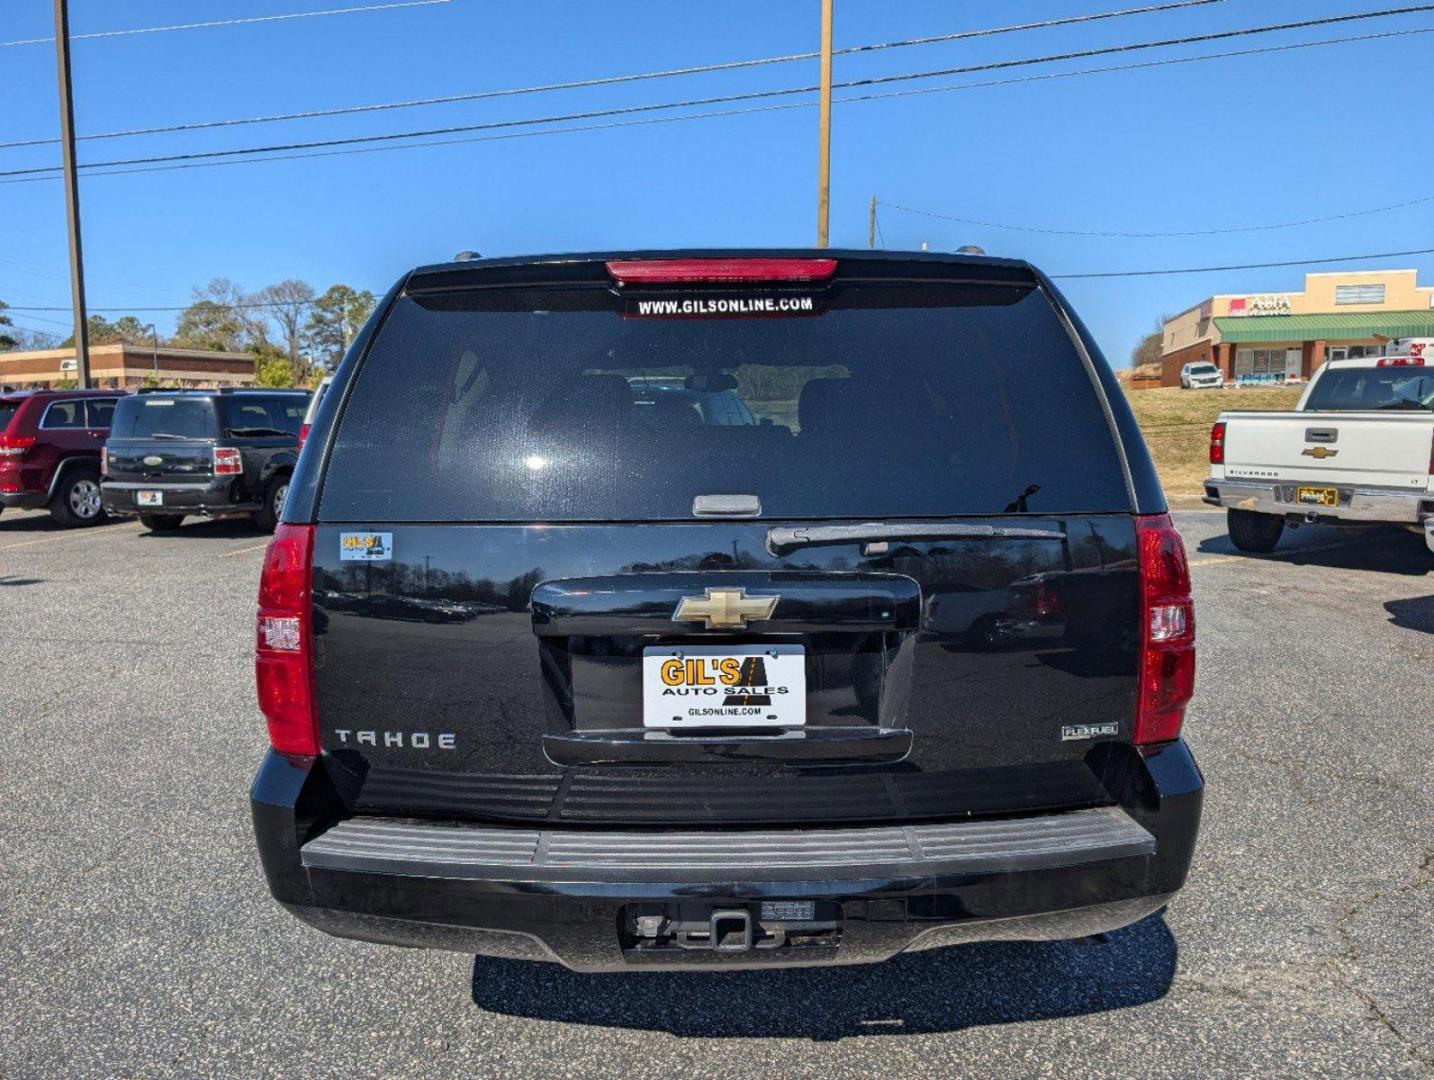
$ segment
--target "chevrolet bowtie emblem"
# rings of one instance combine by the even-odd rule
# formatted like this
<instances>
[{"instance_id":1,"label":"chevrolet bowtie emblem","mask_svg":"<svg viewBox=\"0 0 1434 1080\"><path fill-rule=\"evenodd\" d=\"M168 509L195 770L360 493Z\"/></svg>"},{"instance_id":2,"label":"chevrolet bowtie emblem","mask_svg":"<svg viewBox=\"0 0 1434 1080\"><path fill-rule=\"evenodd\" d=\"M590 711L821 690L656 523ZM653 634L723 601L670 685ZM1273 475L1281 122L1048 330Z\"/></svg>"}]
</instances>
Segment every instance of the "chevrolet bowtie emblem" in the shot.
<instances>
[{"instance_id":1,"label":"chevrolet bowtie emblem","mask_svg":"<svg viewBox=\"0 0 1434 1080\"><path fill-rule=\"evenodd\" d=\"M707 588L703 597L685 597L680 600L672 620L679 622L704 622L709 629L744 629L749 621L758 621L770 619L778 603L779 596L746 597L744 588Z\"/></svg>"},{"instance_id":2,"label":"chevrolet bowtie emblem","mask_svg":"<svg viewBox=\"0 0 1434 1080\"><path fill-rule=\"evenodd\" d=\"M1307 448L1302 451L1303 455L1312 457L1319 460L1335 456L1340 452L1336 449L1331 449L1324 446L1317 446Z\"/></svg>"}]
</instances>

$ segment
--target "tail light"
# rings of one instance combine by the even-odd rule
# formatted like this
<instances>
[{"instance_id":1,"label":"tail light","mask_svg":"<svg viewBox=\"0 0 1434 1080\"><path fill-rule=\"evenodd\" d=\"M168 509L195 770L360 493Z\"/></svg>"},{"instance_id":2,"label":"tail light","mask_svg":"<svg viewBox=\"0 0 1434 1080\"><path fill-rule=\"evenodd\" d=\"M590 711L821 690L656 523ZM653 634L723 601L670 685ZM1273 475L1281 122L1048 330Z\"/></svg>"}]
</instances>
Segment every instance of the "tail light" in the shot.
<instances>
[{"instance_id":1,"label":"tail light","mask_svg":"<svg viewBox=\"0 0 1434 1080\"><path fill-rule=\"evenodd\" d=\"M1209 460L1210 464L1223 464L1225 460L1225 445L1226 423L1221 421L1214 424L1210 433Z\"/></svg>"},{"instance_id":2,"label":"tail light","mask_svg":"<svg viewBox=\"0 0 1434 1080\"><path fill-rule=\"evenodd\" d=\"M313 655L311 617L311 581L314 526L279 524L266 552L259 587L255 665L258 703L267 720L270 743L277 752L311 757L320 751L313 695Z\"/></svg>"},{"instance_id":3,"label":"tail light","mask_svg":"<svg viewBox=\"0 0 1434 1080\"><path fill-rule=\"evenodd\" d=\"M36 443L36 437L12 436L0 434L0 457L14 457L22 455Z\"/></svg>"},{"instance_id":4,"label":"tail light","mask_svg":"<svg viewBox=\"0 0 1434 1080\"><path fill-rule=\"evenodd\" d=\"M21 492L21 458L36 440L32 437L7 436L0 433L0 492Z\"/></svg>"},{"instance_id":5,"label":"tail light","mask_svg":"<svg viewBox=\"0 0 1434 1080\"><path fill-rule=\"evenodd\" d=\"M1137 746L1169 742L1179 736L1186 708L1193 695L1195 674L1195 626L1188 565L1184 545L1168 514L1137 517L1137 534L1142 600L1142 640L1137 709L1132 740Z\"/></svg>"},{"instance_id":6,"label":"tail light","mask_svg":"<svg viewBox=\"0 0 1434 1080\"><path fill-rule=\"evenodd\" d=\"M310 425L306 423L301 425L298 435L297 449L302 450L310 431Z\"/></svg>"},{"instance_id":7,"label":"tail light","mask_svg":"<svg viewBox=\"0 0 1434 1080\"><path fill-rule=\"evenodd\" d=\"M243 471L242 454L237 448L231 448L215 447L213 451L213 471L215 476L230 475L240 475Z\"/></svg>"},{"instance_id":8,"label":"tail light","mask_svg":"<svg viewBox=\"0 0 1434 1080\"><path fill-rule=\"evenodd\" d=\"M100 470L101 476L107 476L109 472L108 459L108 451L106 446L102 446L100 453Z\"/></svg>"}]
</instances>

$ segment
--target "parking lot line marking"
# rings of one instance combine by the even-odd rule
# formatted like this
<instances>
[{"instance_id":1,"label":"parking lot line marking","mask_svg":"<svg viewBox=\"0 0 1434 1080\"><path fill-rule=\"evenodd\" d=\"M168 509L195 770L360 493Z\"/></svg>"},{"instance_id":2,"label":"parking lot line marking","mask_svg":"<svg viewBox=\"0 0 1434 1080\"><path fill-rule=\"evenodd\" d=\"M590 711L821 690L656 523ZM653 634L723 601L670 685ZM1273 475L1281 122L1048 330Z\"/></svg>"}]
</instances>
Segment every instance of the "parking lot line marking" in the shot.
<instances>
[{"instance_id":1,"label":"parking lot line marking","mask_svg":"<svg viewBox=\"0 0 1434 1080\"><path fill-rule=\"evenodd\" d=\"M263 543L223 553L218 557L225 558L232 557L256 551L264 550L268 545L268 540Z\"/></svg>"},{"instance_id":2,"label":"parking lot line marking","mask_svg":"<svg viewBox=\"0 0 1434 1080\"><path fill-rule=\"evenodd\" d=\"M75 532L68 532L46 536L18 543L0 546L0 551L4 551L63 540L95 539L115 531L133 531L137 526L126 527L120 526L95 531Z\"/></svg>"}]
</instances>

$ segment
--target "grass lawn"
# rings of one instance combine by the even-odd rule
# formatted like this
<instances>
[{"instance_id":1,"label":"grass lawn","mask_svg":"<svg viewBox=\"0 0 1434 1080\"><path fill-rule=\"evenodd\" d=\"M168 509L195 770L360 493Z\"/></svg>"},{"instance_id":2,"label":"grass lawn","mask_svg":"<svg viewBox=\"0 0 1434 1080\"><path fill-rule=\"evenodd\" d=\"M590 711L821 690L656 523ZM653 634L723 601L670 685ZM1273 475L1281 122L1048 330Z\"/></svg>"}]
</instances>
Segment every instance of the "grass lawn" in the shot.
<instances>
[{"instance_id":1,"label":"grass lawn","mask_svg":"<svg viewBox=\"0 0 1434 1080\"><path fill-rule=\"evenodd\" d=\"M1150 449L1167 497L1201 496L1208 471L1209 432L1219 412L1242 410L1287 410L1293 408L1304 387L1291 387L1212 390L1187 390L1168 388L1131 391L1127 395Z\"/></svg>"}]
</instances>

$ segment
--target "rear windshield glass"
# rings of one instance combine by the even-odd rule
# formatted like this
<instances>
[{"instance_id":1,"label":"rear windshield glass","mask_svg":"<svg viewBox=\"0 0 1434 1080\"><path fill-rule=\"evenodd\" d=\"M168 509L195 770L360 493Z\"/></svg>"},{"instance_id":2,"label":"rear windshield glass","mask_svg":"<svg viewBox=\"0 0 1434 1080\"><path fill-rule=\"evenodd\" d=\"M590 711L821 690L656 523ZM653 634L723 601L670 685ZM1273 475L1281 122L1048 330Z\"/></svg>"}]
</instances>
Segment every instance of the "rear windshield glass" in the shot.
<instances>
[{"instance_id":1,"label":"rear windshield glass","mask_svg":"<svg viewBox=\"0 0 1434 1080\"><path fill-rule=\"evenodd\" d=\"M530 292L532 310L490 293L402 299L385 321L345 406L323 487L321 515L329 521L544 521L692 519L694 497L713 494L757 496L763 518L882 518L1006 512L1024 496L1031 513L1129 510L1116 450L1090 377L1046 297L1030 286L837 286L820 314L783 317L626 318L606 293Z\"/></svg>"},{"instance_id":2,"label":"rear windshield glass","mask_svg":"<svg viewBox=\"0 0 1434 1080\"><path fill-rule=\"evenodd\" d=\"M205 439L214 437L214 416L212 401L206 397L187 397L148 395L136 395L119 400L112 421L111 438L164 438L168 437Z\"/></svg>"},{"instance_id":3,"label":"rear windshield glass","mask_svg":"<svg viewBox=\"0 0 1434 1080\"><path fill-rule=\"evenodd\" d=\"M1313 387L1305 409L1312 411L1335 411L1385 409L1434 409L1434 369L1390 366L1383 368L1361 368L1331 369L1323 373Z\"/></svg>"},{"instance_id":4,"label":"rear windshield glass","mask_svg":"<svg viewBox=\"0 0 1434 1080\"><path fill-rule=\"evenodd\" d=\"M0 400L0 432L4 432L8 427L11 421L17 413L22 402L15 400Z\"/></svg>"}]
</instances>

